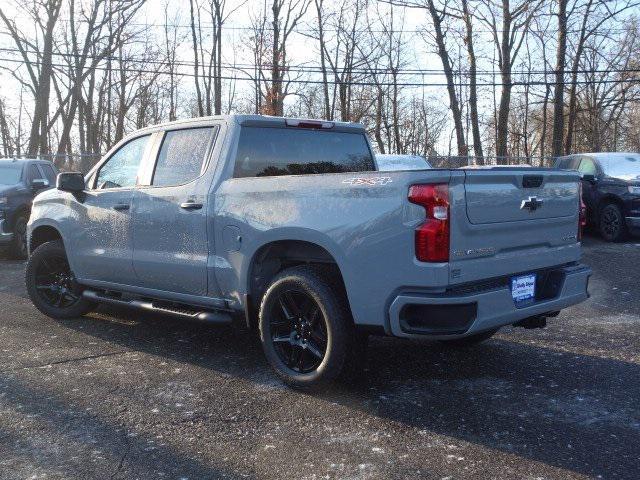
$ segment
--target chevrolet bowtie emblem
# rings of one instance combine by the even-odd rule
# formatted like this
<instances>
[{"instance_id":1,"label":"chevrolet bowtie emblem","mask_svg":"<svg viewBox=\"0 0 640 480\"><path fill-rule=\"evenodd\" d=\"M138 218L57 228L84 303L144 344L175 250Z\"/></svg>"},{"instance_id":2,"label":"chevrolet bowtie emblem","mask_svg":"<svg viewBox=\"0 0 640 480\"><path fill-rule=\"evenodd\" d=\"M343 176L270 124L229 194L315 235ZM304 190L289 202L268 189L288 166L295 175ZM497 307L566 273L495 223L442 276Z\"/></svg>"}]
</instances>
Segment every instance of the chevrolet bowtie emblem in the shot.
<instances>
[{"instance_id":1,"label":"chevrolet bowtie emblem","mask_svg":"<svg viewBox=\"0 0 640 480\"><path fill-rule=\"evenodd\" d=\"M539 208L541 208L543 204L543 200L539 200L538 198L534 196L530 196L527 200L522 200L521 204L520 209L526 209L530 211L531 212L533 212Z\"/></svg>"}]
</instances>

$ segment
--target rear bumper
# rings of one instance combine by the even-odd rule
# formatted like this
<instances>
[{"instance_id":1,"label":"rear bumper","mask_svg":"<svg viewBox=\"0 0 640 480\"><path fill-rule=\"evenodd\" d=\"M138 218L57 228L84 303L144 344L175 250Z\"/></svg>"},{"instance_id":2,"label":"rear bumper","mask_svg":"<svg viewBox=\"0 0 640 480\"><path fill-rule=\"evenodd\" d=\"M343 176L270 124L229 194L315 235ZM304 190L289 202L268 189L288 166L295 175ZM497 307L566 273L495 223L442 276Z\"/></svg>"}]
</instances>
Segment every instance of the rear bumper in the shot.
<instances>
[{"instance_id":1,"label":"rear bumper","mask_svg":"<svg viewBox=\"0 0 640 480\"><path fill-rule=\"evenodd\" d=\"M535 303L522 307L516 307L508 284L468 294L444 294L440 295L404 294L398 295L390 305L388 330L393 336L413 338L459 338L495 328L511 324L523 319L557 311L588 299L588 281L592 270L584 265L573 265L550 270L551 275L548 287L538 295Z\"/></svg>"},{"instance_id":2,"label":"rear bumper","mask_svg":"<svg viewBox=\"0 0 640 480\"><path fill-rule=\"evenodd\" d=\"M11 243L13 239L13 234L12 232L8 232L6 231L7 227L7 220L5 219L0 219L0 245L5 245Z\"/></svg>"}]
</instances>

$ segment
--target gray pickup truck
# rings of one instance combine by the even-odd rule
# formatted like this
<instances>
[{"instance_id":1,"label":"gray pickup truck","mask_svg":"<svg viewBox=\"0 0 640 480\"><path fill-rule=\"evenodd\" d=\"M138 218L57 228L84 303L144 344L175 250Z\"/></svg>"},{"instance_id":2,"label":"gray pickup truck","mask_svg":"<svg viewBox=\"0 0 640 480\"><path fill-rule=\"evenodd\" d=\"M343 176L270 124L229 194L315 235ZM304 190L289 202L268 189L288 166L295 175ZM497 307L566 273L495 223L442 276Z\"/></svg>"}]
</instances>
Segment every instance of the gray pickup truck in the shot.
<instances>
[{"instance_id":1,"label":"gray pickup truck","mask_svg":"<svg viewBox=\"0 0 640 480\"><path fill-rule=\"evenodd\" d=\"M329 382L361 360L368 334L435 339L454 345L469 345L488 338L504 325L539 327L564 308L585 300L590 269L581 264L579 178L575 172L530 168L467 170L379 171L363 127L358 124L255 116L228 116L181 121L140 130L116 145L86 176L66 172L58 176L57 189L41 193L35 199L28 227L30 256L25 277L29 294L37 309L54 318L78 317L105 301L216 323L228 323L237 317L259 331L266 357L277 374L294 387L316 386Z\"/></svg>"}]
</instances>

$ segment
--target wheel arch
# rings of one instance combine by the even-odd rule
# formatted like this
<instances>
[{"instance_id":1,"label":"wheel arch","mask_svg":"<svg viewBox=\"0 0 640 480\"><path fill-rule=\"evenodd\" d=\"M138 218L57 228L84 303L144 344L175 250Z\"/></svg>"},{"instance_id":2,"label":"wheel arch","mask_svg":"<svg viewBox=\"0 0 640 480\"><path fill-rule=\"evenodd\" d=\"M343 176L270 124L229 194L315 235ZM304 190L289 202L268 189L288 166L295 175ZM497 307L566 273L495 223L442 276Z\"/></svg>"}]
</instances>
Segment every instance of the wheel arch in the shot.
<instances>
[{"instance_id":1,"label":"wheel arch","mask_svg":"<svg viewBox=\"0 0 640 480\"><path fill-rule=\"evenodd\" d=\"M246 323L249 328L254 328L257 324L257 308L262 297L271 280L280 272L285 269L293 266L305 264L325 265L329 269L334 269L342 288L346 291L344 274L341 266L342 262L336 248L332 246L327 242L298 237L299 238L275 238L261 244L254 252L247 263L244 276L244 286L246 294L244 301Z\"/></svg>"},{"instance_id":2,"label":"wheel arch","mask_svg":"<svg viewBox=\"0 0 640 480\"><path fill-rule=\"evenodd\" d=\"M13 229L19 217L24 216L25 216L27 221L29 220L30 213L32 208L28 205L24 204L17 207L15 212L12 216L10 228Z\"/></svg>"},{"instance_id":3,"label":"wheel arch","mask_svg":"<svg viewBox=\"0 0 640 480\"><path fill-rule=\"evenodd\" d=\"M29 252L33 252L37 247L47 242L58 240L64 242L61 232L54 226L47 224L42 224L32 228L29 240Z\"/></svg>"}]
</instances>

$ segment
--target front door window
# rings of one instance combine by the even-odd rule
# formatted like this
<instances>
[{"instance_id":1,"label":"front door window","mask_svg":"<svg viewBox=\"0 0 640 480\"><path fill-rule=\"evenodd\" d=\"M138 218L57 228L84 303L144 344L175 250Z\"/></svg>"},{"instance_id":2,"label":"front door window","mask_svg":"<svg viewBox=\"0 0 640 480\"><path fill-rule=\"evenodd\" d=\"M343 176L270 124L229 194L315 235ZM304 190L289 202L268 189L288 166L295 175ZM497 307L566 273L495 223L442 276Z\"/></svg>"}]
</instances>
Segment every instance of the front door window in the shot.
<instances>
[{"instance_id":1,"label":"front door window","mask_svg":"<svg viewBox=\"0 0 640 480\"><path fill-rule=\"evenodd\" d=\"M134 139L128 142L113 154L100 168L95 185L97 189L107 189L129 187L134 187L137 182L138 170L151 135L146 135Z\"/></svg>"}]
</instances>

